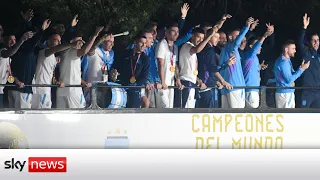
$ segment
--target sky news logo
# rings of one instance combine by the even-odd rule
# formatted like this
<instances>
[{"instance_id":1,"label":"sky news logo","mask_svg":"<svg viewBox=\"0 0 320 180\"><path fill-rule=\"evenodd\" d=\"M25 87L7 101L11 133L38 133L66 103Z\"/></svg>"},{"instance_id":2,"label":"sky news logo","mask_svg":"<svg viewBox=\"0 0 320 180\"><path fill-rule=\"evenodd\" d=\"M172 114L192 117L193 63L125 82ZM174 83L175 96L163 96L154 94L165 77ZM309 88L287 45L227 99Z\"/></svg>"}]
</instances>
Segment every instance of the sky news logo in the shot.
<instances>
[{"instance_id":1,"label":"sky news logo","mask_svg":"<svg viewBox=\"0 0 320 180\"><path fill-rule=\"evenodd\" d=\"M20 161L13 158L4 162L4 168L8 170L16 170L20 172L22 172L27 165L28 171L28 172L33 173L63 173L67 172L67 158L65 157L29 157L28 160L28 164L27 161Z\"/></svg>"}]
</instances>

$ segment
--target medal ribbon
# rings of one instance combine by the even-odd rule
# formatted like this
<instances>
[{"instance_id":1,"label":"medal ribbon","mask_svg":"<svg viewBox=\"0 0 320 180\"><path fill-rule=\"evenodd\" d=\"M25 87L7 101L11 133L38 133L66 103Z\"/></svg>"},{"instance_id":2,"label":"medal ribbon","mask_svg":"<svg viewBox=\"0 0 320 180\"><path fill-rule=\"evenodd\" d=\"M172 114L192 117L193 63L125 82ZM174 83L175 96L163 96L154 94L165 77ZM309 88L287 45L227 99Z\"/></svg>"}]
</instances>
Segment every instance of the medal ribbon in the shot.
<instances>
[{"instance_id":1,"label":"medal ribbon","mask_svg":"<svg viewBox=\"0 0 320 180\"><path fill-rule=\"evenodd\" d=\"M12 76L11 65L10 67L11 61L11 59L9 59L8 72L9 70L9 76Z\"/></svg>"},{"instance_id":2,"label":"medal ribbon","mask_svg":"<svg viewBox=\"0 0 320 180\"><path fill-rule=\"evenodd\" d=\"M134 54L131 59L130 57L131 63L132 78L133 77L135 77L136 68L141 55L142 54L138 54L138 56L134 67L133 68L133 63L132 63L134 59Z\"/></svg>"}]
</instances>

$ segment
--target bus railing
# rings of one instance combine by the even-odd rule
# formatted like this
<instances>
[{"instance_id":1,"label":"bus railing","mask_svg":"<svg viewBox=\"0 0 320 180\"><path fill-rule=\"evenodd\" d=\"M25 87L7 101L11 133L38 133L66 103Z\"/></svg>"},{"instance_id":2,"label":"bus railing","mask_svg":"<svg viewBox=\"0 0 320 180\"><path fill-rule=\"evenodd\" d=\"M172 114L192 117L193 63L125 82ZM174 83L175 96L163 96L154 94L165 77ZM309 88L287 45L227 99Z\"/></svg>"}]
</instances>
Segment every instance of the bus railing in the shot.
<instances>
[{"instance_id":1,"label":"bus railing","mask_svg":"<svg viewBox=\"0 0 320 180\"><path fill-rule=\"evenodd\" d=\"M319 90L320 92L320 87L285 87L265 86L234 86L233 89L259 89L260 99L260 104L258 108L257 109L263 110L272 108L273 107L268 107L266 99L267 97L267 90L285 89L306 90ZM97 89L100 88L119 88L128 89L133 88L137 89L138 88L142 89L147 87L145 86L124 86L118 85L120 86L111 85L93 84L91 88L90 86L91 92L91 105L85 109L97 110L100 109L108 109L106 108L102 108L98 105L97 98L98 98L97 93ZM59 88L59 85L51 85L37 84L34 84L30 85L25 85L25 87L44 87ZM65 85L64 88L76 87L87 88L85 85ZM1 86L8 87L18 87L17 85L13 84L0 84L0 88ZM177 86L168 86L168 89L179 89L179 87ZM209 86L206 88L217 89L219 88L216 86ZM189 87L185 86L184 88L189 88L200 89L200 87ZM180 99L181 103L180 104L182 105L182 93L178 93L180 94ZM183 109L183 107L182 106L179 108ZM223 109L221 108L216 108L219 109Z\"/></svg>"}]
</instances>

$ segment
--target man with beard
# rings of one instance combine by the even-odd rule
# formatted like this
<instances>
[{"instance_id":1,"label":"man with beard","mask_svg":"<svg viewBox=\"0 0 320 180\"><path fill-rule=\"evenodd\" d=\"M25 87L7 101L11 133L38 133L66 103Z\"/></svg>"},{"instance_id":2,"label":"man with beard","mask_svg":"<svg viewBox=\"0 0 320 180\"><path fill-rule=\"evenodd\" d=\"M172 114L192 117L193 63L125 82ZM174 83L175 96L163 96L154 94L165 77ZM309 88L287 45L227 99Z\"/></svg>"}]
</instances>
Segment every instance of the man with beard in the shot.
<instances>
[{"instance_id":1,"label":"man with beard","mask_svg":"<svg viewBox=\"0 0 320 180\"><path fill-rule=\"evenodd\" d=\"M37 62L35 77L35 84L41 84L48 85L52 84L53 76L56 66L58 62L56 58L55 53L63 51L72 47L76 47L78 42L76 40L72 45L71 43L61 44L61 37L59 34L53 33L46 42L46 48L39 51ZM36 108L42 109L40 108L50 109L52 105L51 96L51 87L35 87L33 93L32 108ZM56 84L61 86L59 87L64 87L64 82L54 82Z\"/></svg>"},{"instance_id":2,"label":"man with beard","mask_svg":"<svg viewBox=\"0 0 320 180\"><path fill-rule=\"evenodd\" d=\"M91 87L91 83L88 83L81 79L81 62L80 57L88 53L100 32L103 30L103 27L98 27L88 43L83 46L82 37L78 36L74 37L70 42L72 43L76 41L82 41L82 42L77 44L76 48L70 48L62 53L61 58L60 67L60 76L59 81L67 84L74 85L80 85L82 84L89 88ZM69 87L65 88L59 88L57 91L57 108L85 108L86 102L81 87Z\"/></svg>"},{"instance_id":3,"label":"man with beard","mask_svg":"<svg viewBox=\"0 0 320 180\"><path fill-rule=\"evenodd\" d=\"M274 72L276 80L276 86L279 87L293 87L293 82L300 77L305 70L309 68L310 64L309 60L306 64L304 60L303 61L300 67L297 71L294 71L293 68L290 58L294 58L296 51L296 47L294 41L290 40L288 40L283 46L282 51L282 55L276 60L274 68ZM277 88L275 97L276 101L276 107L279 108L295 108L295 100L294 89L278 89Z\"/></svg>"},{"instance_id":4,"label":"man with beard","mask_svg":"<svg viewBox=\"0 0 320 180\"><path fill-rule=\"evenodd\" d=\"M112 34L107 34L105 31L105 34L100 36L95 42L90 51L81 59L82 75L82 79L86 81L87 83L91 83L104 81L108 81L108 79L104 79L102 75L107 75L111 68L114 62L114 52L112 49L114 45L114 38ZM84 94L88 107L91 103L91 89L85 89ZM102 91L102 92L106 89L102 88L99 88L98 91ZM97 100L102 100L103 98L99 99Z\"/></svg>"},{"instance_id":5,"label":"man with beard","mask_svg":"<svg viewBox=\"0 0 320 180\"><path fill-rule=\"evenodd\" d=\"M310 46L305 46L304 42L306 31L310 22L310 18L306 13L303 18L303 25L304 25L303 29L300 34L299 43L299 49L302 55L302 56L307 62L310 61L310 68L309 68L304 72L303 83L302 87L320 87L320 63L319 42L319 35L317 34L313 34L310 39ZM314 90L304 89L302 95L302 108L320 108L320 91L318 90Z\"/></svg>"},{"instance_id":6,"label":"man with beard","mask_svg":"<svg viewBox=\"0 0 320 180\"><path fill-rule=\"evenodd\" d=\"M220 60L219 64L222 65L227 63L231 56L236 56L236 63L226 68L221 70L220 72L223 78L227 81L233 86L245 86L245 83L241 63L241 58L239 52L239 47L243 39L248 31L250 26L254 23L254 19L251 17L247 19L246 24L241 31L237 30L231 31L230 36L230 40L225 46L222 51L220 55ZM225 89L221 89L222 99L222 108L245 108L245 94L244 89L230 89L232 90Z\"/></svg>"},{"instance_id":7,"label":"man with beard","mask_svg":"<svg viewBox=\"0 0 320 180\"><path fill-rule=\"evenodd\" d=\"M216 84L220 90L224 86L228 89L232 89L232 86L226 81L223 78L219 73L218 62L215 50L217 45L219 41L219 33L217 33L217 28L207 30L209 35L213 30L214 34L211 38L206 46L198 55L198 60L199 80L207 86L216 86ZM197 103L199 108L218 108L218 90L210 88L208 88L199 91L199 99ZM235 57L231 57L228 62L228 66L229 66L235 63Z\"/></svg>"},{"instance_id":8,"label":"man with beard","mask_svg":"<svg viewBox=\"0 0 320 180\"><path fill-rule=\"evenodd\" d=\"M180 81L179 72L179 68L177 64L178 58L178 47L174 43L177 39L179 35L179 29L177 23L173 23L166 27L165 38L158 43L155 51L156 57L158 61L158 71L162 86L162 90L159 90L161 105L162 108L173 108L174 98L174 89L168 89L168 86L173 86L175 85L174 81L176 76L177 81L176 85L182 88L182 85Z\"/></svg>"}]
</instances>

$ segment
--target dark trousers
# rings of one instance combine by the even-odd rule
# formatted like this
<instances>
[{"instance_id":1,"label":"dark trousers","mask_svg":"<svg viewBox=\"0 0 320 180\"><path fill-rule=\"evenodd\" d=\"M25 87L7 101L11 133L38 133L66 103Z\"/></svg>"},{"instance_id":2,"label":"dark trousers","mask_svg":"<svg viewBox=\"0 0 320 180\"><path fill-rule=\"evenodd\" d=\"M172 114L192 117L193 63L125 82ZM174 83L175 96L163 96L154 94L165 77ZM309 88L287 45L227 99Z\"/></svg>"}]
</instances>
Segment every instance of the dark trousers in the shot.
<instances>
[{"instance_id":1,"label":"dark trousers","mask_svg":"<svg viewBox=\"0 0 320 180\"><path fill-rule=\"evenodd\" d=\"M183 88L185 89L181 90L176 89L174 93L174 107L177 108L185 108L186 104L188 100L189 94L192 88ZM181 84L187 87L196 87L196 84L193 84L192 82L181 80ZM198 89L195 89L195 97L197 97ZM182 102L182 106L181 104Z\"/></svg>"},{"instance_id":2,"label":"dark trousers","mask_svg":"<svg viewBox=\"0 0 320 180\"><path fill-rule=\"evenodd\" d=\"M218 108L217 91L216 89L212 89L204 92L199 92L199 99L196 101L198 102L197 105L198 108Z\"/></svg>"},{"instance_id":3,"label":"dark trousers","mask_svg":"<svg viewBox=\"0 0 320 180\"><path fill-rule=\"evenodd\" d=\"M127 103L126 107L129 108L140 108L141 106L141 89L139 88L131 88L127 90Z\"/></svg>"},{"instance_id":4,"label":"dark trousers","mask_svg":"<svg viewBox=\"0 0 320 180\"><path fill-rule=\"evenodd\" d=\"M4 108L4 94L0 94L0 108Z\"/></svg>"},{"instance_id":5,"label":"dark trousers","mask_svg":"<svg viewBox=\"0 0 320 180\"><path fill-rule=\"evenodd\" d=\"M320 108L320 93L313 92L309 91L303 91L301 101L301 108Z\"/></svg>"}]
</instances>

